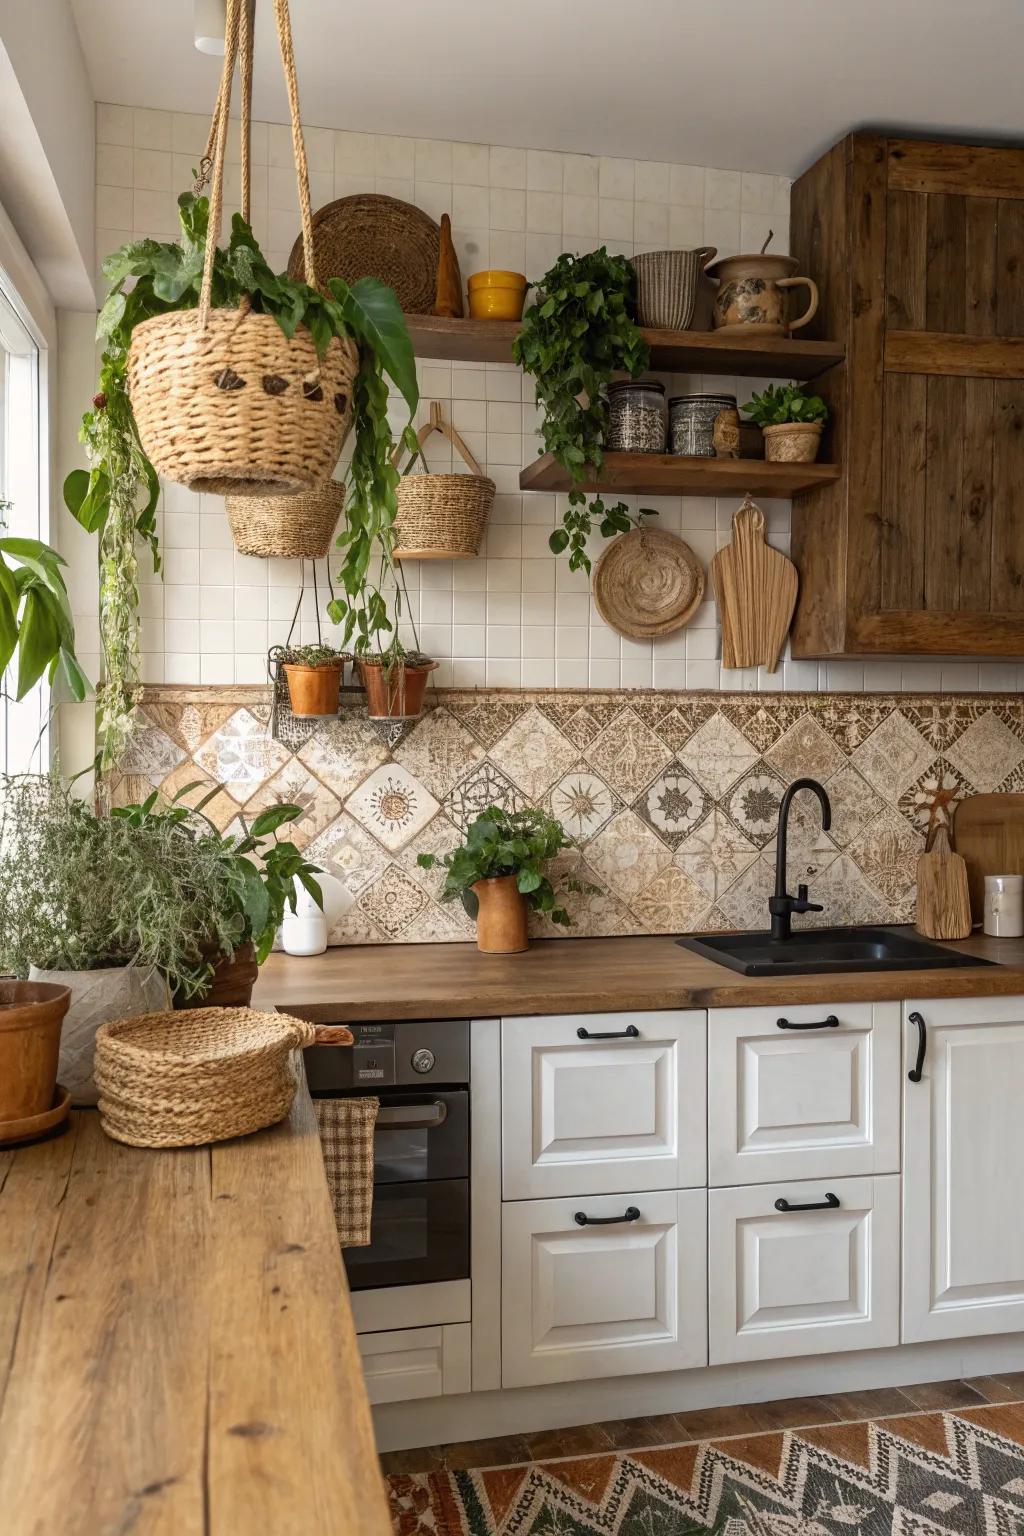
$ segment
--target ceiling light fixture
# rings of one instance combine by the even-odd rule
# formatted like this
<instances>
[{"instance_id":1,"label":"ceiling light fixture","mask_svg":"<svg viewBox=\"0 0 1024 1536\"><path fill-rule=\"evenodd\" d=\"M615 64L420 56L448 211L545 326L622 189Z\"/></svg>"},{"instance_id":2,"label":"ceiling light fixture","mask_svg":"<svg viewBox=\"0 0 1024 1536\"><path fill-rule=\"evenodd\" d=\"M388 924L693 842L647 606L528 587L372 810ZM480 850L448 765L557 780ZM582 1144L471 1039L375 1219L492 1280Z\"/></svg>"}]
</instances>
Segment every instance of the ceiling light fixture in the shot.
<instances>
[{"instance_id":1,"label":"ceiling light fixture","mask_svg":"<svg viewBox=\"0 0 1024 1536\"><path fill-rule=\"evenodd\" d=\"M226 15L226 0L194 0L194 40L196 49L205 54L223 56L225 49Z\"/></svg>"}]
</instances>

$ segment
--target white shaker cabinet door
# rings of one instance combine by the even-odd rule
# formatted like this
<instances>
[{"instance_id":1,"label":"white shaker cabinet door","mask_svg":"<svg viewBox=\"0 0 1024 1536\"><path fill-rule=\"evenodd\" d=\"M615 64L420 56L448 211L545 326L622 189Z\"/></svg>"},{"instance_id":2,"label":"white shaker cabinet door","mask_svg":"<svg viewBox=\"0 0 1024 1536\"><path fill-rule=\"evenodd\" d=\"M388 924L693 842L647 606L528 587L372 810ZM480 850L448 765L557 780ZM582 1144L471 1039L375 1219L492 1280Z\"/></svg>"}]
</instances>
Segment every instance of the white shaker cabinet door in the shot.
<instances>
[{"instance_id":1,"label":"white shaker cabinet door","mask_svg":"<svg viewBox=\"0 0 1024 1536\"><path fill-rule=\"evenodd\" d=\"M510 1200L699 1186L706 1184L706 1015L701 1011L639 1012L515 1018L502 1020L502 1141L503 1199Z\"/></svg>"},{"instance_id":2,"label":"white shaker cabinet door","mask_svg":"<svg viewBox=\"0 0 1024 1536\"><path fill-rule=\"evenodd\" d=\"M1024 1330L1024 997L929 1000L904 1004L903 1340L909 1342ZM919 1081L915 1076L924 1042Z\"/></svg>"},{"instance_id":3,"label":"white shaker cabinet door","mask_svg":"<svg viewBox=\"0 0 1024 1536\"><path fill-rule=\"evenodd\" d=\"M896 1172L899 1168L900 1053L901 1012L899 1003L829 1003L715 1009L709 1012L709 1181L712 1186Z\"/></svg>"},{"instance_id":4,"label":"white shaker cabinet door","mask_svg":"<svg viewBox=\"0 0 1024 1536\"><path fill-rule=\"evenodd\" d=\"M688 1368L707 1364L707 1281L706 1194L703 1189L508 1203L502 1209L502 1386L513 1387Z\"/></svg>"},{"instance_id":5,"label":"white shaker cabinet door","mask_svg":"<svg viewBox=\"0 0 1024 1536\"><path fill-rule=\"evenodd\" d=\"M890 1346L899 1343L899 1176L889 1176L714 1189L709 1192L709 1251L710 1361L712 1365Z\"/></svg>"}]
</instances>

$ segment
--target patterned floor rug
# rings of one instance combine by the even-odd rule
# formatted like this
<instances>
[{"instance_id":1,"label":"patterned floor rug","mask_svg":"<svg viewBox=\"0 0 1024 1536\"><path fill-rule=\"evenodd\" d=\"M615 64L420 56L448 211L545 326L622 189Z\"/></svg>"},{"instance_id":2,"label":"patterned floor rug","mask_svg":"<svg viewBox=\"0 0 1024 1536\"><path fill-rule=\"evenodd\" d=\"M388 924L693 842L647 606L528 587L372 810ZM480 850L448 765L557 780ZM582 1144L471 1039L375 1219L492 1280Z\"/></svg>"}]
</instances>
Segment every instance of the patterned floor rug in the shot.
<instances>
[{"instance_id":1,"label":"patterned floor rug","mask_svg":"<svg viewBox=\"0 0 1024 1536\"><path fill-rule=\"evenodd\" d=\"M390 1476L388 1482L396 1536L692 1536L711 1531L727 1536L1004 1536L1024 1536L1024 1403L1012 1403L786 1431L487 1469Z\"/></svg>"}]
</instances>

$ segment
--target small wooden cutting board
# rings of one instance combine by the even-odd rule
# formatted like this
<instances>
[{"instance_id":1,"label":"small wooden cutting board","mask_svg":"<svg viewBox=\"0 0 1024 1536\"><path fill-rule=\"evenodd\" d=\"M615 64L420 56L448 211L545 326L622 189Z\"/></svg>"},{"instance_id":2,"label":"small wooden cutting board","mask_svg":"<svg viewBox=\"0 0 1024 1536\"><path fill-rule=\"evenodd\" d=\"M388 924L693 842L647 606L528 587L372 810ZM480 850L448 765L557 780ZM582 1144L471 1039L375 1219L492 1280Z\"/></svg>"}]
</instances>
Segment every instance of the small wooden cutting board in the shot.
<instances>
[{"instance_id":1,"label":"small wooden cutting board","mask_svg":"<svg viewBox=\"0 0 1024 1536\"><path fill-rule=\"evenodd\" d=\"M797 568L788 558L768 545L764 537L765 519L762 511L748 495L734 515L732 541L715 555L710 566L722 630L722 666L728 668L763 666L772 672L776 670L794 612L798 587Z\"/></svg>"},{"instance_id":2,"label":"small wooden cutting board","mask_svg":"<svg viewBox=\"0 0 1024 1536\"><path fill-rule=\"evenodd\" d=\"M916 930L928 938L947 940L967 938L971 933L971 912L966 863L962 857L951 850L948 827L941 825L936 827L926 851L919 857L917 870Z\"/></svg>"},{"instance_id":3,"label":"small wooden cutting board","mask_svg":"<svg viewBox=\"0 0 1024 1536\"><path fill-rule=\"evenodd\" d=\"M954 838L957 850L966 861L972 914L975 923L982 922L984 914L984 877L991 874L1024 874L1024 793L990 793L970 796L957 803L954 814Z\"/></svg>"}]
</instances>

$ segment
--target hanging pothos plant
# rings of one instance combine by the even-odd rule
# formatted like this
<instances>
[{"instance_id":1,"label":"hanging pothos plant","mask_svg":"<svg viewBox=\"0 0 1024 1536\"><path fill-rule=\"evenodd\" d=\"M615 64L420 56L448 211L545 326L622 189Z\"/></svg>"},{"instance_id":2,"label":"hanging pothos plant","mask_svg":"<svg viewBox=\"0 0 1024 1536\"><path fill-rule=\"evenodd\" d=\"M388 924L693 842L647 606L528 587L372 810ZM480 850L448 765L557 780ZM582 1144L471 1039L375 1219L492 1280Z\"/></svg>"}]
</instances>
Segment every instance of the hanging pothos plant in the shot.
<instances>
[{"instance_id":1,"label":"hanging pothos plant","mask_svg":"<svg viewBox=\"0 0 1024 1536\"><path fill-rule=\"evenodd\" d=\"M133 331L143 319L199 305L209 212L208 197L185 193L178 198L181 240L170 244L149 239L127 243L102 264L111 288L99 317L98 336L103 345L98 391L79 431L91 468L71 472L64 484L64 501L79 523L100 536L100 624L105 676L99 709L101 767L112 768L129 737L139 684L137 539L147 543L155 570L159 570L156 513L160 488L156 473L142 448L127 391L126 364ZM405 400L411 417L419 403L414 354L395 293L369 276L350 285L332 278L327 294L270 269L247 222L235 214L228 246L216 250L211 304L216 308L233 308L247 298L254 312L272 315L289 339L305 324L322 356L334 336L352 338L359 347L360 364L353 393L355 435L345 529L339 541L347 549L341 577L347 598L336 605L344 615L353 599L361 607L374 540L386 538L397 511L395 492L398 476L391 463L394 442L387 416L387 374Z\"/></svg>"},{"instance_id":2,"label":"hanging pothos plant","mask_svg":"<svg viewBox=\"0 0 1024 1536\"><path fill-rule=\"evenodd\" d=\"M541 431L545 449L572 478L563 524L550 535L549 545L555 554L568 550L570 569L592 569L585 543L595 526L605 538L626 531L640 521L622 501L610 506L599 495L590 500L580 486L586 477L600 475L609 420L608 384L617 372L639 377L649 366L649 349L631 317L635 277L630 263L602 248L578 257L565 252L536 284L536 299L524 315L523 326L513 344L513 359L535 379L537 400L543 411Z\"/></svg>"}]
</instances>

